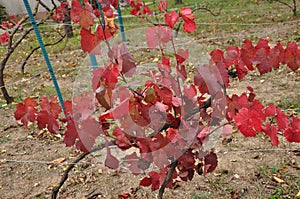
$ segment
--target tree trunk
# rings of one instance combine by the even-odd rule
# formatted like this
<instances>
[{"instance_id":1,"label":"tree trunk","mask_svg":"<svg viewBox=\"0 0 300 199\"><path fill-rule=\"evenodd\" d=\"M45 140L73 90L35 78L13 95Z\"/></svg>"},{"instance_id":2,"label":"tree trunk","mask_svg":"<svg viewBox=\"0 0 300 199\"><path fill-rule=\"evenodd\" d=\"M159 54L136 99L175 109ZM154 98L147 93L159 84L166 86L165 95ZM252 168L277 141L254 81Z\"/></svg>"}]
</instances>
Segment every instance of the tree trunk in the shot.
<instances>
[{"instance_id":1,"label":"tree trunk","mask_svg":"<svg viewBox=\"0 0 300 199\"><path fill-rule=\"evenodd\" d=\"M9 95L7 90L5 86L4 77L4 72L5 66L9 58L11 53L9 52L8 52L3 59L0 64L0 87L7 104L9 104L13 102L14 98Z\"/></svg>"}]
</instances>

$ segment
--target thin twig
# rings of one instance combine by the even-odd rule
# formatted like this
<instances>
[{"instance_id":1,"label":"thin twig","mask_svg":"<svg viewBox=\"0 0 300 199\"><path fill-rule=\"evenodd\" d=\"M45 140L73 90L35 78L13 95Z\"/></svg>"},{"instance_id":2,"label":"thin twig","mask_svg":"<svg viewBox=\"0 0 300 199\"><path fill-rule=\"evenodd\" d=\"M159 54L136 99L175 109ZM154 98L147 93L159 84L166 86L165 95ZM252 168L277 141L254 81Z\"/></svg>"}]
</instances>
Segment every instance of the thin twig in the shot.
<instances>
[{"instance_id":1,"label":"thin twig","mask_svg":"<svg viewBox=\"0 0 300 199\"><path fill-rule=\"evenodd\" d=\"M34 48L24 60L21 66L21 73L24 74L25 66L29 59L34 53L36 51L40 49L42 47L38 46L35 48ZM51 43L45 44L45 47L50 46L56 45L57 44L61 42L66 36L67 35L63 35L62 37L61 35L61 38L53 43Z\"/></svg>"},{"instance_id":2,"label":"thin twig","mask_svg":"<svg viewBox=\"0 0 300 199\"><path fill-rule=\"evenodd\" d=\"M54 187L52 191L52 194L51 199L56 199L60 189L68 178L68 176L69 172L73 169L76 164L83 159L88 155L100 150L101 150L106 146L105 143L101 143L101 145L97 146L90 151L86 153L81 153L72 163L68 165L62 177L60 182L59 182L58 186ZM109 142L109 146L114 145L114 143L113 142Z\"/></svg>"},{"instance_id":3,"label":"thin twig","mask_svg":"<svg viewBox=\"0 0 300 199\"><path fill-rule=\"evenodd\" d=\"M68 179L68 175L69 173L73 168L76 164L77 163L88 155L90 153L83 153L81 154L72 162L73 164L68 165L67 168L64 173L58 186L54 187L53 191L52 189L52 194L51 198L54 199L56 199L60 188L63 186L64 182Z\"/></svg>"},{"instance_id":4,"label":"thin twig","mask_svg":"<svg viewBox=\"0 0 300 199\"><path fill-rule=\"evenodd\" d=\"M164 181L159 190L158 199L162 199L164 192L164 191L166 187L170 181L177 165L178 165L178 160L175 160L171 165L170 170L169 170L167 175Z\"/></svg>"},{"instance_id":5,"label":"thin twig","mask_svg":"<svg viewBox=\"0 0 300 199\"><path fill-rule=\"evenodd\" d=\"M40 0L36 0L37 2L49 12L52 10L45 4L45 3Z\"/></svg>"}]
</instances>

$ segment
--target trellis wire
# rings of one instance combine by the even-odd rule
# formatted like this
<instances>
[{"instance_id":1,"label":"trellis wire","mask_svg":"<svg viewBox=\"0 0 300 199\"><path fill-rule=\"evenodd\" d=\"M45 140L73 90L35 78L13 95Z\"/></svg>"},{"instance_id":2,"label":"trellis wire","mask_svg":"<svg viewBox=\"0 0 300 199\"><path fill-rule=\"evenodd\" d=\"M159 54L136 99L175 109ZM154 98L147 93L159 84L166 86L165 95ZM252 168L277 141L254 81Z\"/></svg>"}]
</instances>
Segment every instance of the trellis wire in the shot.
<instances>
[{"instance_id":1,"label":"trellis wire","mask_svg":"<svg viewBox=\"0 0 300 199\"><path fill-rule=\"evenodd\" d=\"M93 162L81 161L77 163L67 162L60 162L62 163L52 161L36 160L30 160L10 159L2 159L1 158L0 163L4 164L9 163L26 163L33 164L31 163L40 164L58 165L62 166L69 165L87 165L85 164L92 165L104 165L104 163L102 162ZM300 152L300 148L273 148L275 149L268 148L266 148L264 149L243 150L237 150L222 152L217 152L217 154L221 155L221 156L233 154L250 153L255 153L274 152Z\"/></svg>"},{"instance_id":2,"label":"trellis wire","mask_svg":"<svg viewBox=\"0 0 300 199\"><path fill-rule=\"evenodd\" d=\"M231 34L230 36L216 37L210 37L202 39L200 40L204 41L208 41L220 39L225 39L236 38L240 36L240 34ZM264 35L269 34L280 31L280 30L284 30L291 27L281 27L283 28L275 29L274 29L270 31L263 33L262 34ZM26 62L34 61L43 60L43 58L31 58L31 59ZM25 80L20 80L18 81L13 82L15 83L8 84L5 86L12 86L20 82L24 81ZM80 68L83 68L81 67L73 67L70 69L59 69L62 70L72 70ZM257 33L252 33L254 34L241 35L244 36L257 36ZM82 51L80 50L73 50L76 52ZM47 71L42 71L44 72L38 73L41 74ZM19 64L23 63L24 62L19 62ZM37 74L33 76L37 76L39 74ZM63 54L67 54L69 53L65 53ZM16 62L13 63L16 64ZM29 78L28 82L30 80ZM62 53L61 55L63 55Z\"/></svg>"}]
</instances>

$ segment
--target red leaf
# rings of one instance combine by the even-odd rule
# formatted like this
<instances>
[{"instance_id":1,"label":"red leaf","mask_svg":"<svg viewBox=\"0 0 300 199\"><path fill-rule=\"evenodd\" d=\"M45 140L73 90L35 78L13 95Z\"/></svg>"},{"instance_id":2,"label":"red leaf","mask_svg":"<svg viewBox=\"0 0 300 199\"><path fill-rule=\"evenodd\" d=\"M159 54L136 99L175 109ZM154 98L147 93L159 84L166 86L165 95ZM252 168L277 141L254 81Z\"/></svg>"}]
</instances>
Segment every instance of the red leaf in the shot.
<instances>
[{"instance_id":1,"label":"red leaf","mask_svg":"<svg viewBox=\"0 0 300 199\"><path fill-rule=\"evenodd\" d=\"M195 160L194 155L191 150L189 150L185 152L178 160L178 161L184 168L186 170L194 168L195 164Z\"/></svg>"},{"instance_id":2,"label":"red leaf","mask_svg":"<svg viewBox=\"0 0 300 199\"><path fill-rule=\"evenodd\" d=\"M62 111L59 103L57 97L53 96L50 97L50 101L47 100L49 99L45 96L44 95L40 101L40 104L41 110L45 110L50 113L55 117L57 118L61 112Z\"/></svg>"},{"instance_id":3,"label":"red leaf","mask_svg":"<svg viewBox=\"0 0 300 199\"><path fill-rule=\"evenodd\" d=\"M97 55L100 55L101 53L100 44L99 46L100 41L98 37L94 34L91 33L91 30L83 29L81 29L80 33L81 37L81 41L80 41L83 52L86 52Z\"/></svg>"},{"instance_id":4,"label":"red leaf","mask_svg":"<svg viewBox=\"0 0 300 199\"><path fill-rule=\"evenodd\" d=\"M224 62L224 52L221 50L215 49L217 50L213 50L210 54L211 58L214 63L223 62Z\"/></svg>"},{"instance_id":5,"label":"red leaf","mask_svg":"<svg viewBox=\"0 0 300 199\"><path fill-rule=\"evenodd\" d=\"M117 169L119 166L119 160L115 157L109 153L108 152L105 160L105 166L106 166L112 169Z\"/></svg>"},{"instance_id":6,"label":"red leaf","mask_svg":"<svg viewBox=\"0 0 300 199\"><path fill-rule=\"evenodd\" d=\"M160 88L156 87L154 87L155 91L156 91L157 95L162 101L163 103L167 105L171 105L172 103L172 98L173 94L171 90L169 88L165 87Z\"/></svg>"},{"instance_id":7,"label":"red leaf","mask_svg":"<svg viewBox=\"0 0 300 199\"><path fill-rule=\"evenodd\" d=\"M144 160L139 158L136 153L137 152L133 152L132 154L126 156L126 163L129 164L129 168L133 175L137 175L141 173L143 171L141 170L146 170L149 166L150 164ZM150 185L151 184L147 185L150 186Z\"/></svg>"},{"instance_id":8,"label":"red leaf","mask_svg":"<svg viewBox=\"0 0 300 199\"><path fill-rule=\"evenodd\" d=\"M285 61L284 61L288 66L288 67L294 71L298 70L300 67L300 49L298 49L297 44L294 42L288 42L285 51Z\"/></svg>"},{"instance_id":9,"label":"red leaf","mask_svg":"<svg viewBox=\"0 0 300 199\"><path fill-rule=\"evenodd\" d=\"M146 36L147 44L150 49L153 49L160 45L166 46L165 45L171 40L172 34L172 30L170 27L166 27L159 25L157 26L152 26L147 28L146 31Z\"/></svg>"},{"instance_id":10,"label":"red leaf","mask_svg":"<svg viewBox=\"0 0 300 199\"><path fill-rule=\"evenodd\" d=\"M59 22L63 21L64 17L68 12L69 3L67 2L61 2L59 6L57 6L55 13L52 15L53 19L58 21Z\"/></svg>"},{"instance_id":11,"label":"red leaf","mask_svg":"<svg viewBox=\"0 0 300 199\"><path fill-rule=\"evenodd\" d=\"M109 6L106 6L102 8L102 9L104 13L105 17L109 18L113 18L114 16L114 12L113 8Z\"/></svg>"},{"instance_id":12,"label":"red leaf","mask_svg":"<svg viewBox=\"0 0 300 199\"><path fill-rule=\"evenodd\" d=\"M152 182L151 178L147 177L145 177L140 181L139 185L142 186L149 186L153 183Z\"/></svg>"},{"instance_id":13,"label":"red leaf","mask_svg":"<svg viewBox=\"0 0 300 199\"><path fill-rule=\"evenodd\" d=\"M67 117L70 116L70 118L73 114L73 105L71 101L70 100L66 100L64 103L64 106L65 112L64 112Z\"/></svg>"},{"instance_id":14,"label":"red leaf","mask_svg":"<svg viewBox=\"0 0 300 199\"><path fill-rule=\"evenodd\" d=\"M278 127L279 130L284 130L288 127L289 119L288 121L288 116L286 114L282 113L283 112L279 109L276 109L276 120Z\"/></svg>"},{"instance_id":15,"label":"red leaf","mask_svg":"<svg viewBox=\"0 0 300 199\"><path fill-rule=\"evenodd\" d=\"M127 138L125 133L118 127L116 127L113 132L113 135L116 136L116 143L120 149L125 150L129 149L131 146L131 144L128 138Z\"/></svg>"},{"instance_id":16,"label":"red leaf","mask_svg":"<svg viewBox=\"0 0 300 199\"><path fill-rule=\"evenodd\" d=\"M178 129L170 128L168 128L166 138L167 136L167 138L170 142L175 143L181 138L180 134L178 134Z\"/></svg>"},{"instance_id":17,"label":"red leaf","mask_svg":"<svg viewBox=\"0 0 300 199\"><path fill-rule=\"evenodd\" d=\"M80 127L78 134L80 139L82 139L84 137L89 137L94 139L95 140L101 133L102 135L102 131L100 127L100 124L94 117L90 116L88 118L82 121L81 120ZM85 142L84 144L86 144Z\"/></svg>"},{"instance_id":18,"label":"red leaf","mask_svg":"<svg viewBox=\"0 0 300 199\"><path fill-rule=\"evenodd\" d=\"M113 46L112 50L108 53L108 55L113 61L117 59L118 61L118 65L121 66L121 73L127 77L132 77L135 71L136 67L136 62L134 58L130 53L125 42L121 42L117 45Z\"/></svg>"},{"instance_id":19,"label":"red leaf","mask_svg":"<svg viewBox=\"0 0 300 199\"><path fill-rule=\"evenodd\" d=\"M45 96L44 95L40 101L40 103L41 111L38 113L37 118L38 126L40 130L46 128L53 134L55 134L59 129L59 124L57 120L59 115L61 112L61 108L58 101L56 97L52 96L49 101L47 97Z\"/></svg>"},{"instance_id":20,"label":"red leaf","mask_svg":"<svg viewBox=\"0 0 300 199\"><path fill-rule=\"evenodd\" d=\"M168 3L167 1L163 1L161 0L158 5L158 10L161 12L166 12L167 11Z\"/></svg>"},{"instance_id":21,"label":"red leaf","mask_svg":"<svg viewBox=\"0 0 300 199\"><path fill-rule=\"evenodd\" d=\"M99 41L105 40L109 41L108 40L113 36L109 29L108 25L106 25L103 29L103 26L99 25L96 30L94 34L95 34L95 35Z\"/></svg>"},{"instance_id":22,"label":"red leaf","mask_svg":"<svg viewBox=\"0 0 300 199\"><path fill-rule=\"evenodd\" d=\"M105 88L101 86L102 87L99 87L96 91L96 98L100 105L106 109L107 110L109 110L111 107L111 99L108 94L107 90Z\"/></svg>"},{"instance_id":23,"label":"red leaf","mask_svg":"<svg viewBox=\"0 0 300 199\"><path fill-rule=\"evenodd\" d=\"M118 7L118 0L102 0L100 1L103 5L104 4L105 7L108 7L113 6L116 10Z\"/></svg>"},{"instance_id":24,"label":"red leaf","mask_svg":"<svg viewBox=\"0 0 300 199\"><path fill-rule=\"evenodd\" d=\"M216 168L218 164L217 155L213 152L211 152L205 156L204 161L204 176L208 173L213 172Z\"/></svg>"},{"instance_id":25,"label":"red leaf","mask_svg":"<svg viewBox=\"0 0 300 199\"><path fill-rule=\"evenodd\" d=\"M186 60L188 59L189 55L189 53L187 49L185 50L184 50L180 48L180 50L179 48L176 54L176 59L179 64L181 64Z\"/></svg>"},{"instance_id":26,"label":"red leaf","mask_svg":"<svg viewBox=\"0 0 300 199\"><path fill-rule=\"evenodd\" d=\"M235 124L244 136L247 137L256 136L256 132L257 132L261 131L262 123L262 122L260 119L260 115L255 112L250 110L247 108L244 108L240 109L236 116L234 118L235 121L234 122Z\"/></svg>"},{"instance_id":27,"label":"red leaf","mask_svg":"<svg viewBox=\"0 0 300 199\"><path fill-rule=\"evenodd\" d=\"M176 72L178 77L182 79L184 82L187 78L187 74L185 65L177 65L176 68Z\"/></svg>"},{"instance_id":28,"label":"red leaf","mask_svg":"<svg viewBox=\"0 0 300 199\"><path fill-rule=\"evenodd\" d=\"M26 126L27 128L28 122L33 122L36 120L36 116L37 112L36 107L38 104L34 99L30 98L26 98L24 101L24 103L19 103L16 108L16 111L14 112L14 116L16 120L21 120L22 124Z\"/></svg>"},{"instance_id":29,"label":"red leaf","mask_svg":"<svg viewBox=\"0 0 300 199\"><path fill-rule=\"evenodd\" d=\"M67 147L73 146L74 145L76 140L78 137L77 126L74 121L75 120L69 120L67 125L66 128L67 128L65 132L64 133L64 143L65 143Z\"/></svg>"},{"instance_id":30,"label":"red leaf","mask_svg":"<svg viewBox=\"0 0 300 199\"><path fill-rule=\"evenodd\" d=\"M5 30L9 28L11 25L12 24L8 21L3 21L1 25L1 28Z\"/></svg>"},{"instance_id":31,"label":"red leaf","mask_svg":"<svg viewBox=\"0 0 300 199\"><path fill-rule=\"evenodd\" d=\"M145 2L143 2L140 0L139 0L136 2L133 0L129 0L126 2L129 2L131 7L134 8L129 12L133 15L141 15L142 18L144 18L144 15L147 14L152 14L153 12L149 7L145 5Z\"/></svg>"},{"instance_id":32,"label":"red leaf","mask_svg":"<svg viewBox=\"0 0 300 199\"><path fill-rule=\"evenodd\" d=\"M234 65L232 64L238 65L237 62L240 62L240 51L238 47L234 46L231 46L227 48L226 51L225 63L227 68L232 65Z\"/></svg>"},{"instance_id":33,"label":"red leaf","mask_svg":"<svg viewBox=\"0 0 300 199\"><path fill-rule=\"evenodd\" d=\"M184 7L180 9L180 16L183 18L184 22L184 32L188 32L189 33L194 32L196 28L196 24L194 20L195 20L195 15L193 14L191 9L186 7Z\"/></svg>"},{"instance_id":34,"label":"red leaf","mask_svg":"<svg viewBox=\"0 0 300 199\"><path fill-rule=\"evenodd\" d=\"M196 29L196 23L192 20L186 20L184 23L184 30L183 28L184 32L191 33L195 31Z\"/></svg>"},{"instance_id":35,"label":"red leaf","mask_svg":"<svg viewBox=\"0 0 300 199\"><path fill-rule=\"evenodd\" d=\"M272 124L271 126L270 122L268 122L265 127L262 128L263 132L271 138L271 144L274 146L278 146L279 142L278 137L278 132L277 128Z\"/></svg>"},{"instance_id":36,"label":"red leaf","mask_svg":"<svg viewBox=\"0 0 300 199\"><path fill-rule=\"evenodd\" d=\"M261 75L272 71L272 66L270 63L269 58L270 48L268 45L268 41L263 39L260 39L256 47L255 46L256 52L255 56L253 60L253 64L256 64L256 68L257 67L260 74Z\"/></svg>"},{"instance_id":37,"label":"red leaf","mask_svg":"<svg viewBox=\"0 0 300 199\"><path fill-rule=\"evenodd\" d=\"M122 194L120 194L119 193L118 198L123 199L128 199L130 197L130 193L126 192Z\"/></svg>"},{"instance_id":38,"label":"red leaf","mask_svg":"<svg viewBox=\"0 0 300 199\"><path fill-rule=\"evenodd\" d=\"M91 116L95 108L95 102L96 104L94 93L90 92L85 92L87 93L82 93L74 96L73 99L73 110L74 120L77 121L81 121L85 120L90 116Z\"/></svg>"},{"instance_id":39,"label":"red leaf","mask_svg":"<svg viewBox=\"0 0 300 199\"><path fill-rule=\"evenodd\" d=\"M106 143L107 155L105 161L105 166L106 166L112 169L117 169L119 166L119 160L111 154L111 153L110 149L108 145L108 141L106 139Z\"/></svg>"},{"instance_id":40,"label":"red leaf","mask_svg":"<svg viewBox=\"0 0 300 199\"><path fill-rule=\"evenodd\" d=\"M255 112L258 116L259 114L259 119L264 120L266 119L266 117L263 111L263 110L265 107L257 100L253 100L251 105L250 107L252 112Z\"/></svg>"},{"instance_id":41,"label":"red leaf","mask_svg":"<svg viewBox=\"0 0 300 199\"><path fill-rule=\"evenodd\" d=\"M160 185L160 180L159 182L160 176L157 172L153 171L149 173L149 177L146 177L141 180L140 185L143 186L148 186L152 185L152 191L154 191L158 189L159 189Z\"/></svg>"},{"instance_id":42,"label":"red leaf","mask_svg":"<svg viewBox=\"0 0 300 199\"><path fill-rule=\"evenodd\" d=\"M72 3L71 16L72 20L76 23L79 23L81 27L88 30L92 26L94 25L94 21L96 18L96 17L93 13L93 7L89 4L88 0L84 0L84 5L82 6L80 2L80 0L73 0Z\"/></svg>"},{"instance_id":43,"label":"red leaf","mask_svg":"<svg viewBox=\"0 0 300 199\"><path fill-rule=\"evenodd\" d=\"M285 137L287 141L292 142L296 142L300 143L300 118L294 117L293 116L290 127L285 130L284 133L284 137Z\"/></svg>"},{"instance_id":44,"label":"red leaf","mask_svg":"<svg viewBox=\"0 0 300 199\"><path fill-rule=\"evenodd\" d=\"M89 152L92 148L94 144L93 141L95 140L89 137L84 137L83 139L79 140L78 139L76 143L75 146L76 144L76 149L81 151L85 153L89 153ZM83 143L93 144L92 145L88 145Z\"/></svg>"},{"instance_id":45,"label":"red leaf","mask_svg":"<svg viewBox=\"0 0 300 199\"><path fill-rule=\"evenodd\" d=\"M144 17L144 15L147 15L145 14L149 15L153 14L153 12L146 4L143 8L143 12L142 17Z\"/></svg>"},{"instance_id":46,"label":"red leaf","mask_svg":"<svg viewBox=\"0 0 300 199\"><path fill-rule=\"evenodd\" d=\"M269 104L267 108L265 109L265 113L267 117L270 116L275 116L276 114L276 106L273 104Z\"/></svg>"},{"instance_id":47,"label":"red leaf","mask_svg":"<svg viewBox=\"0 0 300 199\"><path fill-rule=\"evenodd\" d=\"M171 60L163 56L162 58L162 62L160 63L159 61L158 65L159 69L165 72L166 73L171 73L170 61Z\"/></svg>"},{"instance_id":48,"label":"red leaf","mask_svg":"<svg viewBox=\"0 0 300 199\"><path fill-rule=\"evenodd\" d=\"M233 127L231 126L233 125L227 124L229 125L224 125L223 129L222 130L221 134L225 135L228 134L232 134Z\"/></svg>"},{"instance_id":49,"label":"red leaf","mask_svg":"<svg viewBox=\"0 0 300 199\"><path fill-rule=\"evenodd\" d=\"M235 65L239 80L243 79L246 75L248 72L248 70L245 66L243 62L237 62L239 63Z\"/></svg>"},{"instance_id":50,"label":"red leaf","mask_svg":"<svg viewBox=\"0 0 300 199\"><path fill-rule=\"evenodd\" d=\"M236 94L232 95L232 97L231 98L227 97L227 120L230 121L231 121L241 108L245 107L247 108L249 107L248 102L247 96L244 92L241 96L237 96Z\"/></svg>"},{"instance_id":51,"label":"red leaf","mask_svg":"<svg viewBox=\"0 0 300 199\"><path fill-rule=\"evenodd\" d=\"M7 32L3 32L5 33L2 33L0 37L0 41L1 45L6 45L8 43L10 36L11 35Z\"/></svg>"},{"instance_id":52,"label":"red leaf","mask_svg":"<svg viewBox=\"0 0 300 199\"><path fill-rule=\"evenodd\" d=\"M206 126L198 133L197 138L202 142L200 143L204 143L206 140L207 136L210 132L210 127L208 126Z\"/></svg>"},{"instance_id":53,"label":"red leaf","mask_svg":"<svg viewBox=\"0 0 300 199\"><path fill-rule=\"evenodd\" d=\"M91 116L88 117L88 118L80 122L80 128L76 128L78 135L79 140L77 140L76 145L76 147L77 149L82 151L83 152L89 152L93 147L95 143L96 138L101 134L103 133L101 128L100 127L100 123L97 121ZM75 132L72 132L74 135L75 137Z\"/></svg>"},{"instance_id":54,"label":"red leaf","mask_svg":"<svg viewBox=\"0 0 300 199\"><path fill-rule=\"evenodd\" d=\"M197 92L196 88L194 84L190 84L189 87L186 85L184 85L183 92L184 90L184 94L188 99L192 100L196 97L194 96L197 96Z\"/></svg>"},{"instance_id":55,"label":"red leaf","mask_svg":"<svg viewBox=\"0 0 300 199\"><path fill-rule=\"evenodd\" d=\"M103 68L99 68L101 67L97 68L96 70L93 70L92 87L94 93L98 87L99 88L101 84L101 80L103 75Z\"/></svg>"},{"instance_id":56,"label":"red leaf","mask_svg":"<svg viewBox=\"0 0 300 199\"><path fill-rule=\"evenodd\" d=\"M48 129L50 133L55 134L59 129L59 124L56 117L52 114L46 110L42 110L38 113L37 120L38 128L41 130L45 128L47 128Z\"/></svg>"},{"instance_id":57,"label":"red leaf","mask_svg":"<svg viewBox=\"0 0 300 199\"><path fill-rule=\"evenodd\" d=\"M164 17L165 21L166 24L171 28L173 28L176 23L179 19L179 16L174 10L170 13L165 13Z\"/></svg>"},{"instance_id":58,"label":"red leaf","mask_svg":"<svg viewBox=\"0 0 300 199\"><path fill-rule=\"evenodd\" d=\"M199 91L203 94L205 93L209 93L209 92L206 82L202 76L201 74L196 74L194 77L194 83L197 87L198 86Z\"/></svg>"},{"instance_id":59,"label":"red leaf","mask_svg":"<svg viewBox=\"0 0 300 199\"><path fill-rule=\"evenodd\" d=\"M256 50L255 52L255 48L250 40L245 40L241 49L241 59L247 67L250 70L254 70L253 63L252 65L255 56Z\"/></svg>"}]
</instances>

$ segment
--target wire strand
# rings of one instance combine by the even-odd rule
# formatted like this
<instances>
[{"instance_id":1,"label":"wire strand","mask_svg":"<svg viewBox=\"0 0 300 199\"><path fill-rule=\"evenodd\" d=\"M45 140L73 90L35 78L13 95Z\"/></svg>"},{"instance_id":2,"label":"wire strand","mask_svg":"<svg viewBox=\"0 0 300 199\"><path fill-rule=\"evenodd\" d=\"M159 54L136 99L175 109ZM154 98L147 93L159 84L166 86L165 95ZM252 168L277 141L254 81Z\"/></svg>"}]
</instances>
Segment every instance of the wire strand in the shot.
<instances>
[{"instance_id":1,"label":"wire strand","mask_svg":"<svg viewBox=\"0 0 300 199\"><path fill-rule=\"evenodd\" d=\"M104 163L99 161L95 162L92 162L82 161L78 163L66 162L60 162L62 163L52 161L36 160L29 160L11 159L0 159L0 163L4 164L11 163L17 163L36 164L41 164L58 165L62 166L69 165L87 165L85 164L92 165L103 165ZM218 152L216 153L222 156L224 155L237 154L246 153L269 152L300 152L300 148L266 148L262 149L244 150L238 150L222 152ZM120 161L123 162L125 161Z\"/></svg>"}]
</instances>

